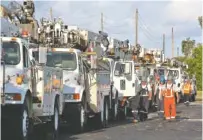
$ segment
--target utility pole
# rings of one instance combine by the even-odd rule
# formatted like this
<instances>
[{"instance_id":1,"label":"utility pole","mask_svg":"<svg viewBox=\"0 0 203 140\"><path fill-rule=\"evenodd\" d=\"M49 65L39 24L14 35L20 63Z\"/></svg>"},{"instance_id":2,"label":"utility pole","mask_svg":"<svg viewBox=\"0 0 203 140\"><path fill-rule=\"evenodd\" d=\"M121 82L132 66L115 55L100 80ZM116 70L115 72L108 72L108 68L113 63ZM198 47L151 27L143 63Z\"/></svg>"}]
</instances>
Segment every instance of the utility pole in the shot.
<instances>
[{"instance_id":1,"label":"utility pole","mask_svg":"<svg viewBox=\"0 0 203 140\"><path fill-rule=\"evenodd\" d=\"M172 59L174 56L174 39L173 26L172 29Z\"/></svg>"},{"instance_id":2,"label":"utility pole","mask_svg":"<svg viewBox=\"0 0 203 140\"><path fill-rule=\"evenodd\" d=\"M138 9L136 9L135 16L135 47L138 43Z\"/></svg>"},{"instance_id":3,"label":"utility pole","mask_svg":"<svg viewBox=\"0 0 203 140\"><path fill-rule=\"evenodd\" d=\"M50 18L52 22L53 19L52 10L52 6L50 9Z\"/></svg>"},{"instance_id":4,"label":"utility pole","mask_svg":"<svg viewBox=\"0 0 203 140\"><path fill-rule=\"evenodd\" d=\"M103 17L103 13L101 13L101 31L103 31L103 23L104 25Z\"/></svg>"},{"instance_id":5,"label":"utility pole","mask_svg":"<svg viewBox=\"0 0 203 140\"><path fill-rule=\"evenodd\" d=\"M164 60L162 60L164 63L165 59L165 34L163 34L163 55L162 59Z\"/></svg>"}]
</instances>

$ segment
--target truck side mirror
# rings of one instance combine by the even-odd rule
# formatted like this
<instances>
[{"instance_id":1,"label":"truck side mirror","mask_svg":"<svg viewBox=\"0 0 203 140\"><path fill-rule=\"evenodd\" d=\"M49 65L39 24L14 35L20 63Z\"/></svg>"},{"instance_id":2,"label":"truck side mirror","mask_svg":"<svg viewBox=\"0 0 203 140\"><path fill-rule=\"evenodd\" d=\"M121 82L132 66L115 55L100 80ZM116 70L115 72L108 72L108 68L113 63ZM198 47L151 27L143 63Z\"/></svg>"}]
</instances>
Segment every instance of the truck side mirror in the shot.
<instances>
[{"instance_id":1,"label":"truck side mirror","mask_svg":"<svg viewBox=\"0 0 203 140\"><path fill-rule=\"evenodd\" d=\"M46 61L47 55L47 49L44 47L39 47L39 64L46 64L47 60Z\"/></svg>"},{"instance_id":2,"label":"truck side mirror","mask_svg":"<svg viewBox=\"0 0 203 140\"><path fill-rule=\"evenodd\" d=\"M130 64L131 63L126 63L125 65L124 74L126 74L126 75L131 73Z\"/></svg>"},{"instance_id":3,"label":"truck side mirror","mask_svg":"<svg viewBox=\"0 0 203 140\"><path fill-rule=\"evenodd\" d=\"M119 76L119 71L117 70L114 72L115 76Z\"/></svg>"}]
</instances>

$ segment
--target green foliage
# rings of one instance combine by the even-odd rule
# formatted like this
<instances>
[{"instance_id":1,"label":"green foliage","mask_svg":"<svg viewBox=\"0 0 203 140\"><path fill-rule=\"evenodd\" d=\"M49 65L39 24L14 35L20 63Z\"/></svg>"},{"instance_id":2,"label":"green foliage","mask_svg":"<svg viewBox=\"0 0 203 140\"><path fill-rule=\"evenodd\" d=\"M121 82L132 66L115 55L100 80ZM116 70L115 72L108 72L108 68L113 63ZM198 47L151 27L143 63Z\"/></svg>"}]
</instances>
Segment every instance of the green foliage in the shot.
<instances>
[{"instance_id":1,"label":"green foliage","mask_svg":"<svg viewBox=\"0 0 203 140\"><path fill-rule=\"evenodd\" d=\"M185 56L178 56L180 57L176 57L175 59L181 62L184 62L186 58Z\"/></svg>"},{"instance_id":2,"label":"green foliage","mask_svg":"<svg viewBox=\"0 0 203 140\"><path fill-rule=\"evenodd\" d=\"M203 27L202 18L203 20L202 16L199 16L198 19L199 24L201 28Z\"/></svg>"},{"instance_id":3,"label":"green foliage","mask_svg":"<svg viewBox=\"0 0 203 140\"><path fill-rule=\"evenodd\" d=\"M186 62L184 63L188 64L188 69L186 71L190 76L191 78L194 73L196 76L197 82L197 86L198 90L202 90L202 48L203 46L200 42L199 44L198 42L197 47L193 48L192 53L192 57L186 57L184 56L176 57L176 60L183 62Z\"/></svg>"},{"instance_id":4,"label":"green foliage","mask_svg":"<svg viewBox=\"0 0 203 140\"><path fill-rule=\"evenodd\" d=\"M187 57L191 54L191 50L194 48L195 44L195 40L191 40L190 38L186 38L186 40L183 40L181 45L182 47L182 53Z\"/></svg>"},{"instance_id":5,"label":"green foliage","mask_svg":"<svg viewBox=\"0 0 203 140\"><path fill-rule=\"evenodd\" d=\"M197 82L197 86L198 90L202 90L202 46L203 48L202 44L198 44L196 48L193 49L192 54L192 58L189 58L185 59L185 61L188 65L188 67L189 67L187 71L191 77L194 73L196 76Z\"/></svg>"}]
</instances>

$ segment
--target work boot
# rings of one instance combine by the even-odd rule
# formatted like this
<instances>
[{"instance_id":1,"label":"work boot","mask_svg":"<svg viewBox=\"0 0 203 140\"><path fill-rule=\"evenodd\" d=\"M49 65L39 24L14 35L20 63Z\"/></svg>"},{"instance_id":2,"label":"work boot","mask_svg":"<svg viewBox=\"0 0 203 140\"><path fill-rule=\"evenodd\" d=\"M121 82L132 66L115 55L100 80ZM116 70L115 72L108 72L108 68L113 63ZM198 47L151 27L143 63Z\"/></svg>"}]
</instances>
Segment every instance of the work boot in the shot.
<instances>
[{"instance_id":1,"label":"work boot","mask_svg":"<svg viewBox=\"0 0 203 140\"><path fill-rule=\"evenodd\" d=\"M133 119L132 122L135 123L140 122L136 119Z\"/></svg>"}]
</instances>

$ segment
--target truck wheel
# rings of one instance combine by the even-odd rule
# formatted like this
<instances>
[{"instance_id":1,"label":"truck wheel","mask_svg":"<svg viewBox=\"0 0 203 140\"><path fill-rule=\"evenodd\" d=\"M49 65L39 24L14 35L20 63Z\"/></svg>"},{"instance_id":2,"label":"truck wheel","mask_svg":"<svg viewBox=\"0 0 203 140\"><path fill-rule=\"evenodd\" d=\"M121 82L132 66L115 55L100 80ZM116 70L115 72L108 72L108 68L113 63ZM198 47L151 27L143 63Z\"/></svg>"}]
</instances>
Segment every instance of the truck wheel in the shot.
<instances>
[{"instance_id":1,"label":"truck wheel","mask_svg":"<svg viewBox=\"0 0 203 140\"><path fill-rule=\"evenodd\" d=\"M78 133L82 133L85 129L86 121L86 117L84 108L83 104L80 104L78 109L78 113L76 117L78 118L74 120L76 121L73 123L73 126L74 132Z\"/></svg>"},{"instance_id":2,"label":"truck wheel","mask_svg":"<svg viewBox=\"0 0 203 140\"><path fill-rule=\"evenodd\" d=\"M50 133L52 133L51 140L58 140L59 126L59 110L58 101L55 102L54 111L54 115L52 117L52 123L51 128L52 132Z\"/></svg>"},{"instance_id":3,"label":"truck wheel","mask_svg":"<svg viewBox=\"0 0 203 140\"><path fill-rule=\"evenodd\" d=\"M108 101L109 100L105 99L104 104L104 123L103 127L107 127L108 126L109 118L109 106Z\"/></svg>"},{"instance_id":4,"label":"truck wheel","mask_svg":"<svg viewBox=\"0 0 203 140\"><path fill-rule=\"evenodd\" d=\"M18 139L24 140L28 140L29 135L30 131L31 124L30 123L30 119L28 113L28 108L26 100L24 104L23 104L21 112L19 117L16 121L16 130L14 131L17 131L16 136L17 134L17 139L20 138Z\"/></svg>"},{"instance_id":5,"label":"truck wheel","mask_svg":"<svg viewBox=\"0 0 203 140\"><path fill-rule=\"evenodd\" d=\"M118 118L118 99L116 97L113 101L112 113L112 117L115 122Z\"/></svg>"},{"instance_id":6,"label":"truck wheel","mask_svg":"<svg viewBox=\"0 0 203 140\"><path fill-rule=\"evenodd\" d=\"M95 123L95 128L97 129L107 127L109 119L109 111L108 113L109 109L109 105L106 99L104 99L103 110L95 116L94 121L95 119L94 125Z\"/></svg>"},{"instance_id":7,"label":"truck wheel","mask_svg":"<svg viewBox=\"0 0 203 140\"><path fill-rule=\"evenodd\" d=\"M79 104L76 116L75 121L72 126L73 126L74 132L79 133L80 133L84 132L86 127L87 121L87 117L85 111L85 107L86 101L85 103L84 98L82 98L82 102L83 103Z\"/></svg>"},{"instance_id":8,"label":"truck wheel","mask_svg":"<svg viewBox=\"0 0 203 140\"><path fill-rule=\"evenodd\" d=\"M121 120L125 120L127 116L127 107L125 105L123 108L119 113L119 119Z\"/></svg>"}]
</instances>

